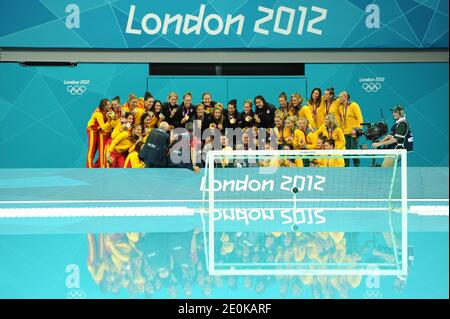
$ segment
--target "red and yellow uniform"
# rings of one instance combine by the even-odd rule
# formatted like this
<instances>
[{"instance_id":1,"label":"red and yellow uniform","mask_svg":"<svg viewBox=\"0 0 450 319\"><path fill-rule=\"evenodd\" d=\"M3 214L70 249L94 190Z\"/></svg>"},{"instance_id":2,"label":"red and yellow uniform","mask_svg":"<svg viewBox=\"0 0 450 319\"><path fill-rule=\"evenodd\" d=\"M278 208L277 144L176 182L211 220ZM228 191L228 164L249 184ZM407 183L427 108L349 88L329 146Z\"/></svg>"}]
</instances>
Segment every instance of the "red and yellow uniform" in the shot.
<instances>
[{"instance_id":1,"label":"red and yellow uniform","mask_svg":"<svg viewBox=\"0 0 450 319\"><path fill-rule=\"evenodd\" d=\"M119 134L112 140L111 144L108 149L108 153L109 153L111 158L111 162L107 167L118 168L124 168L125 156L127 152L134 144L130 139L131 135L129 131L124 131Z\"/></svg>"},{"instance_id":2,"label":"red and yellow uniform","mask_svg":"<svg viewBox=\"0 0 450 319\"><path fill-rule=\"evenodd\" d=\"M315 133L317 137L321 134L329 139L332 138L335 142L335 148L338 149L345 149L346 142L345 137L343 131L340 127L337 127L332 130L328 129L324 123Z\"/></svg>"},{"instance_id":3,"label":"red and yellow uniform","mask_svg":"<svg viewBox=\"0 0 450 319\"><path fill-rule=\"evenodd\" d=\"M122 113L123 111L131 113L134 115L134 124L140 124L141 118L144 113L146 113L146 111L143 103L139 103L138 101L136 108L132 108L126 103L121 107Z\"/></svg>"},{"instance_id":4,"label":"red and yellow uniform","mask_svg":"<svg viewBox=\"0 0 450 319\"><path fill-rule=\"evenodd\" d=\"M351 135L354 128L362 128L361 123L363 123L363 118L361 110L359 106L356 102L351 102L348 106L340 105L339 108L340 114L342 121L342 128L345 135Z\"/></svg>"},{"instance_id":5,"label":"red and yellow uniform","mask_svg":"<svg viewBox=\"0 0 450 319\"><path fill-rule=\"evenodd\" d=\"M106 132L110 131L111 124L107 119L105 114L98 107L93 113L87 125L88 143L88 149L86 167L89 168L96 168L100 167L102 168L106 167L106 164L104 150L104 146L106 142L108 134ZM95 156L98 151L98 158L95 164L93 161Z\"/></svg>"},{"instance_id":6,"label":"red and yellow uniform","mask_svg":"<svg viewBox=\"0 0 450 319\"><path fill-rule=\"evenodd\" d=\"M343 158L341 157L331 157L329 158L318 158L316 161L317 165L320 167L345 167L345 162Z\"/></svg>"},{"instance_id":7,"label":"red and yellow uniform","mask_svg":"<svg viewBox=\"0 0 450 319\"><path fill-rule=\"evenodd\" d=\"M340 103L338 99L335 99L328 104L325 101L323 97L322 98L323 108L321 118L322 116L325 121L325 117L329 114L333 114L335 116L338 126L342 127L342 121L340 111ZM316 126L318 127L322 126L320 125L321 126ZM321 123L324 124L324 123L325 122Z\"/></svg>"},{"instance_id":8,"label":"red and yellow uniform","mask_svg":"<svg viewBox=\"0 0 450 319\"><path fill-rule=\"evenodd\" d=\"M110 123L110 127L105 131L106 137L105 136L105 141L103 149L104 149L103 154L103 159L104 167L107 167L106 154L113 137L112 136L114 132L115 134L114 138L118 133L117 134L118 126L120 130L121 122L121 117L120 113L116 112L114 112L114 117L110 118L109 118L107 113L107 119L108 117Z\"/></svg>"},{"instance_id":9,"label":"red and yellow uniform","mask_svg":"<svg viewBox=\"0 0 450 319\"><path fill-rule=\"evenodd\" d=\"M138 155L139 155L137 151L133 150L135 151L130 152L127 157L125 161L124 168L145 168L145 165L143 161L141 161L141 160Z\"/></svg>"}]
</instances>

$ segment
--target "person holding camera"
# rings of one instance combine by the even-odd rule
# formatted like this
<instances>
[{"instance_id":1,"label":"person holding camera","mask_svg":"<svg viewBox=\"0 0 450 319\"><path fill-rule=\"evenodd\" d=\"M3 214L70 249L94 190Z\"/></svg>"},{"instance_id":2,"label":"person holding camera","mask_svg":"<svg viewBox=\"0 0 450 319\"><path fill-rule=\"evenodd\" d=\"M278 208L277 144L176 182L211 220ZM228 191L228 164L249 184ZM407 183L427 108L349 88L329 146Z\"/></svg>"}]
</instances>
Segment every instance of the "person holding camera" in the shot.
<instances>
[{"instance_id":1,"label":"person holding camera","mask_svg":"<svg viewBox=\"0 0 450 319\"><path fill-rule=\"evenodd\" d=\"M391 129L391 133L387 135L381 140L372 144L372 148L378 148L383 147L387 149L405 149L409 152L413 151L413 136L411 128L409 124L406 120L404 107L400 105L395 105L391 110L393 118L396 122ZM383 162L382 167L390 167L394 165L394 160L391 158L386 158Z\"/></svg>"},{"instance_id":2,"label":"person holding camera","mask_svg":"<svg viewBox=\"0 0 450 319\"><path fill-rule=\"evenodd\" d=\"M168 151L171 140L168 132L169 130L169 124L164 121L160 123L159 128L152 130L149 134L145 142L145 144L140 151L139 156L143 161L147 168L153 168L168 167Z\"/></svg>"}]
</instances>

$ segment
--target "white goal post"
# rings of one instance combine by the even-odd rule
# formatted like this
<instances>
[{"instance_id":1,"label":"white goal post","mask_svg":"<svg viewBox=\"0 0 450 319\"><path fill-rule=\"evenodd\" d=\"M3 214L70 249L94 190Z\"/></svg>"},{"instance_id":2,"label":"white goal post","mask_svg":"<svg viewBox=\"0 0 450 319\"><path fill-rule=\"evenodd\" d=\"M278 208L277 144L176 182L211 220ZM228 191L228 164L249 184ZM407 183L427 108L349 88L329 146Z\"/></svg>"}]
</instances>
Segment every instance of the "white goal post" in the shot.
<instances>
[{"instance_id":1,"label":"white goal post","mask_svg":"<svg viewBox=\"0 0 450 319\"><path fill-rule=\"evenodd\" d=\"M213 150L208 152L203 179L203 200L205 207L202 215L207 241L207 261L209 273L213 275L357 275L406 276L408 272L407 178L407 150L251 150L233 151ZM300 264L281 269L278 264L271 265L247 265L243 268L235 263L225 267L216 261L216 223L214 213L221 209L237 209L259 207L268 207L272 209L291 207L296 210L298 206L330 211L357 214L359 219L353 222L363 221L371 213L382 212L392 234L393 246L396 260L393 267L386 269L371 263L361 263L352 268L344 264L338 267L323 265L319 267L304 267ZM260 162L269 160L283 158L291 161L296 177L302 177L303 184L298 194L292 194L287 191L283 192L276 187L252 192L248 197L244 191L237 191L232 181L245 172L247 180L249 174L272 177L279 180L279 175L265 175L267 168L261 168ZM322 158L336 158L349 159L358 158L363 161L372 160L382 160L388 157L393 159L393 167L371 167L365 162L358 168L353 167L331 168L294 166L295 160L310 161ZM308 180L299 175L303 172L313 172L307 176L326 175L331 186L325 194L307 190ZM342 196L348 193L337 189L335 181L346 181L346 177L351 182L351 178L367 179L366 184L356 186L359 193L357 198ZM235 163L250 159L254 161L253 169ZM364 196L364 191L370 191L372 184L377 186L381 192L372 194ZM291 168L280 168L285 179ZM397 245L394 232L400 233L401 244ZM393 216L398 219L398 226L393 226ZM222 177L223 183L219 183ZM262 189L255 186L257 190Z\"/></svg>"}]
</instances>

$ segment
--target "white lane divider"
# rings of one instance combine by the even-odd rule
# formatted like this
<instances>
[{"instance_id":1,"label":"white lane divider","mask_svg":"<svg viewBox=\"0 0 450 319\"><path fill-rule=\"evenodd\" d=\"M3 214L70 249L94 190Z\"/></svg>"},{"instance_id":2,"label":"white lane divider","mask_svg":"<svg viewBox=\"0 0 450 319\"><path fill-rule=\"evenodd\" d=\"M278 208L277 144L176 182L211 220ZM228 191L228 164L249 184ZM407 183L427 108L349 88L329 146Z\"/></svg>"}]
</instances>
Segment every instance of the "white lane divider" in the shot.
<instances>
[{"instance_id":1,"label":"white lane divider","mask_svg":"<svg viewBox=\"0 0 450 319\"><path fill-rule=\"evenodd\" d=\"M75 217L131 217L164 216L194 216L194 209L180 206L168 207L78 207L50 208L6 208L0 209L0 218L30 218Z\"/></svg>"},{"instance_id":2,"label":"white lane divider","mask_svg":"<svg viewBox=\"0 0 450 319\"><path fill-rule=\"evenodd\" d=\"M413 214L421 216L449 216L449 205L431 206L421 205L423 206L410 206L409 211L410 214Z\"/></svg>"}]
</instances>

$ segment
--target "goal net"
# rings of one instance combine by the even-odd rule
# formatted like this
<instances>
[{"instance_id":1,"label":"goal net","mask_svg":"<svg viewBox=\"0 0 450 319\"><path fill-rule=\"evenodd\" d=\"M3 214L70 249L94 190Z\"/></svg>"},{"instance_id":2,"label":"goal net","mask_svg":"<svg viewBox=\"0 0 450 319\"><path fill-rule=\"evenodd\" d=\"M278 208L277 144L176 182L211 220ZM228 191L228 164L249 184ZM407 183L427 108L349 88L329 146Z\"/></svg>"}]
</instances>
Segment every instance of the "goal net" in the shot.
<instances>
[{"instance_id":1,"label":"goal net","mask_svg":"<svg viewBox=\"0 0 450 319\"><path fill-rule=\"evenodd\" d=\"M309 151L209 151L202 181L203 199L202 219L204 223L205 243L209 273L213 275L346 275L351 276L374 275L407 275L407 167L406 150L331 150ZM344 167L344 162L356 160L360 161L359 167ZM381 167L381 163L387 160L391 163L391 167Z\"/></svg>"}]
</instances>

